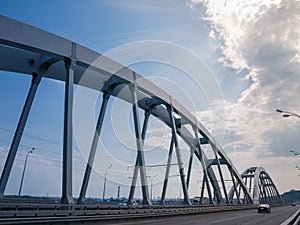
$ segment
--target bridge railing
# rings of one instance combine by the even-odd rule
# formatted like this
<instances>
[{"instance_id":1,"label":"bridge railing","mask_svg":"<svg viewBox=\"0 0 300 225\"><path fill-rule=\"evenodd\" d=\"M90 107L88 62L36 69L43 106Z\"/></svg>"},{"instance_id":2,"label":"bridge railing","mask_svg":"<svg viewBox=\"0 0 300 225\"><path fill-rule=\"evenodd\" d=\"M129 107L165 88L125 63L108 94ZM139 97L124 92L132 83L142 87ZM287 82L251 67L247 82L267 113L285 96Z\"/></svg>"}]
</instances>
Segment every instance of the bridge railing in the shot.
<instances>
[{"instance_id":1,"label":"bridge railing","mask_svg":"<svg viewBox=\"0 0 300 225\"><path fill-rule=\"evenodd\" d=\"M0 203L0 218L23 217L43 217L78 216L99 216L120 215L147 214L161 214L159 215L168 214L194 214L210 212L224 211L245 209L254 208L257 206L253 205L205 205L201 206L197 205L172 205L134 206L103 205L74 205L52 204L45 204L23 203L15 204L17 203Z\"/></svg>"}]
</instances>

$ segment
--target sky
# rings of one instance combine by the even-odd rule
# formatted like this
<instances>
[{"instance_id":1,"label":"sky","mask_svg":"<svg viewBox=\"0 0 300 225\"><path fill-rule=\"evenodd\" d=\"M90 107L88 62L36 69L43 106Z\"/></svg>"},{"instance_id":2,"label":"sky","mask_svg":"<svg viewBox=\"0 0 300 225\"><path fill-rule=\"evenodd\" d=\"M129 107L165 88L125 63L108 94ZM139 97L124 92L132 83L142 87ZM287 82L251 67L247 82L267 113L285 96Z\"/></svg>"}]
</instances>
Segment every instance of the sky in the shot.
<instances>
[{"instance_id":1,"label":"sky","mask_svg":"<svg viewBox=\"0 0 300 225\"><path fill-rule=\"evenodd\" d=\"M300 120L295 117L284 118L275 109L280 109L300 113L299 99L300 95L300 1L292 0L243 1L239 0L179 0L87 1L26 1L0 0L0 14L18 20L68 39L101 53L129 67L152 81L184 105L210 130L236 167L240 173L251 166L263 166L270 174L280 193L295 189L300 189L300 173L295 166L300 166L300 158L289 151L300 151L299 146ZM17 194L26 153L34 147L34 152L29 156L22 194L60 196L62 145L64 84L58 81L43 79L38 90L24 133L5 194ZM132 124L123 118L130 117L130 105L113 98L109 105L100 144L98 148L91 182L88 189L88 196L102 197L104 173L109 166L106 196L116 196L118 186L121 186L121 196L127 197L132 174L132 166L135 160L134 141L129 137L132 133ZM0 78L0 169L2 169L30 83L30 76L0 71ZM170 131L164 125L152 117L145 144L145 156L149 165L160 165L165 163L169 144ZM74 196L78 196L92 133L87 133L84 141L75 136L73 171L74 177L73 188ZM160 196L164 167L148 167L149 183L153 183L153 196ZM172 167L171 183L167 197L178 197L180 193L176 168ZM199 181L202 175L201 168L193 168L193 181L190 187L191 196L199 195ZM187 163L189 154L188 147L182 143L183 162ZM96 113L101 102L101 95L90 90L90 94L96 97Z\"/></svg>"}]
</instances>

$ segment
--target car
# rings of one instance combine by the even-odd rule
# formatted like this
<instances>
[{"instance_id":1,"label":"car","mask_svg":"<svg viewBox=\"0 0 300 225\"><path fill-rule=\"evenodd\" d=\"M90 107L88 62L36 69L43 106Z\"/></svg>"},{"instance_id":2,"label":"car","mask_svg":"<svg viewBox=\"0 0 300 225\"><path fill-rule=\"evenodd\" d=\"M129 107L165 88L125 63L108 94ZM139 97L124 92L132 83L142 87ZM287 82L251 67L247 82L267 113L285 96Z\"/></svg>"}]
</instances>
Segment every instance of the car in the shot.
<instances>
[{"instance_id":1,"label":"car","mask_svg":"<svg viewBox=\"0 0 300 225\"><path fill-rule=\"evenodd\" d=\"M131 203L132 206L137 206L137 203L134 199Z\"/></svg>"},{"instance_id":2,"label":"car","mask_svg":"<svg viewBox=\"0 0 300 225\"><path fill-rule=\"evenodd\" d=\"M271 213L271 208L269 204L259 204L258 209L258 213L266 212L267 213Z\"/></svg>"},{"instance_id":3,"label":"car","mask_svg":"<svg viewBox=\"0 0 300 225\"><path fill-rule=\"evenodd\" d=\"M296 206L296 203L291 203L292 206Z\"/></svg>"}]
</instances>

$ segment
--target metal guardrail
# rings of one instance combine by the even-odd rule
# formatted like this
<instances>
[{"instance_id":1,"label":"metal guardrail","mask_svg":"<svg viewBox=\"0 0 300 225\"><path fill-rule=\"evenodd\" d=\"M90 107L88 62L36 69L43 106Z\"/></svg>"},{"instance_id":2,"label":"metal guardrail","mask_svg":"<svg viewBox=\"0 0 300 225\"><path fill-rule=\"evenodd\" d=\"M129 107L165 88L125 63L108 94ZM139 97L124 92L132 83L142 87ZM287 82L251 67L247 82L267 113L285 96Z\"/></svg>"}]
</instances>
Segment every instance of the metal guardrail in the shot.
<instances>
[{"instance_id":1,"label":"metal guardrail","mask_svg":"<svg viewBox=\"0 0 300 225\"><path fill-rule=\"evenodd\" d=\"M282 223L279 225L298 225L300 222L300 210L299 210L290 217Z\"/></svg>"},{"instance_id":2,"label":"metal guardrail","mask_svg":"<svg viewBox=\"0 0 300 225\"><path fill-rule=\"evenodd\" d=\"M249 209L258 207L255 205L221 205L215 206L211 205L205 206L194 205L190 206L175 205L163 206L158 205L150 206L131 206L89 205L77 206L79 205L43 204L0 204L0 224L15 224L54 223L89 221L95 221L99 222L115 220L127 220L141 218L145 218L169 216L173 216L197 214L225 211Z\"/></svg>"}]
</instances>

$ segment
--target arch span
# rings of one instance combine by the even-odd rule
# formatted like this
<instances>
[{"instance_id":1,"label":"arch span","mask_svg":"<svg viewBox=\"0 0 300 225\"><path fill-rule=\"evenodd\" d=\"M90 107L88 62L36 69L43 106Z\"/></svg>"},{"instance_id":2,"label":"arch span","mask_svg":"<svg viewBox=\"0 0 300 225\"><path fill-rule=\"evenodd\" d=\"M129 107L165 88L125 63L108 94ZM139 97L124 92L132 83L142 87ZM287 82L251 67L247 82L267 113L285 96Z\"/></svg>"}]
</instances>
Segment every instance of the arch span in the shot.
<instances>
[{"instance_id":1,"label":"arch span","mask_svg":"<svg viewBox=\"0 0 300 225\"><path fill-rule=\"evenodd\" d=\"M147 126L150 116L157 118L168 126L171 135L168 156L162 188L160 203L164 205L167 192L172 155L176 157L184 204L191 204L191 199L189 195L189 184L192 171L193 161L197 161L201 165L202 175L199 185L200 204L232 204L230 190L228 183L234 186L234 192L243 194L244 198L242 202L238 194L237 203L253 204L253 198L239 173L225 152L208 131L195 116L164 91L137 73L102 55L71 41L23 23L5 17L0 15L0 70L32 75L32 81L6 161L1 175L0 186L0 199L3 198L6 187L32 103L41 79L55 79L65 82L64 111L63 157L62 168L62 190L61 203L74 204L72 185L72 150L73 128L72 124L73 110L73 85L81 85L102 92L103 99L97 123L94 128L94 136L85 170L77 204L84 203L86 193L94 160L96 150L103 123L108 101L112 98L120 98L132 106L132 111L136 145L136 155L132 182L127 203L132 204L139 172L141 181L143 204L148 205L152 204L149 194L145 157L143 150L143 144L146 137ZM190 161L185 169L181 156L180 138L190 147ZM144 111L144 122L140 121L140 111ZM87 81L82 77L87 74Z\"/></svg>"},{"instance_id":2,"label":"arch span","mask_svg":"<svg viewBox=\"0 0 300 225\"><path fill-rule=\"evenodd\" d=\"M277 204L281 204L284 202L283 201L275 185L267 171L264 168L260 167L252 167L242 172L241 176L249 192L250 193L254 203L258 204L260 203ZM233 202L234 197L239 198L243 198L242 194L238 193L240 192L235 192L233 186L230 192L230 198ZM239 184L236 184L236 187L240 189Z\"/></svg>"}]
</instances>

